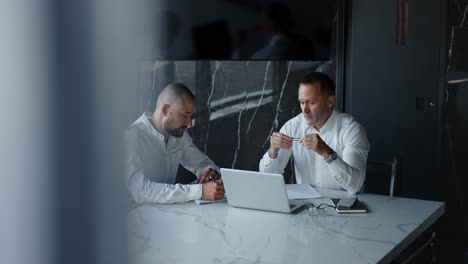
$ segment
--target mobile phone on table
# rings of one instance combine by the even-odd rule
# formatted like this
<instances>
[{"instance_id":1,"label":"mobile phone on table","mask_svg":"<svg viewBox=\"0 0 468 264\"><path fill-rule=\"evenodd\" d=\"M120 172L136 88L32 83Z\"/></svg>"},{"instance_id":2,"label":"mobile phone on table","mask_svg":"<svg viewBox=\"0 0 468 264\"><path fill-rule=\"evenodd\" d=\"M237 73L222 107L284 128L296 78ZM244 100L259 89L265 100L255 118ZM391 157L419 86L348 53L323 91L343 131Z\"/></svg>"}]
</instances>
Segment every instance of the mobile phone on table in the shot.
<instances>
[{"instance_id":1,"label":"mobile phone on table","mask_svg":"<svg viewBox=\"0 0 468 264\"><path fill-rule=\"evenodd\" d=\"M343 198L338 201L337 207L342 207L351 208L354 204L356 200L356 198Z\"/></svg>"}]
</instances>

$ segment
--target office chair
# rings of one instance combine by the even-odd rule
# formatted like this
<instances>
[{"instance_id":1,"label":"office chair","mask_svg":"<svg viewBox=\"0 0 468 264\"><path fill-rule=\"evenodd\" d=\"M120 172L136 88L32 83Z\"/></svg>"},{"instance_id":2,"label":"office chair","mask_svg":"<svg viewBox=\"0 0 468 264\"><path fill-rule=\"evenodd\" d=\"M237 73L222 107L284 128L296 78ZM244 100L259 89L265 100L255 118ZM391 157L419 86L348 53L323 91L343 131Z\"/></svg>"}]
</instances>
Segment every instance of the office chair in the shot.
<instances>
[{"instance_id":1,"label":"office chair","mask_svg":"<svg viewBox=\"0 0 468 264\"><path fill-rule=\"evenodd\" d=\"M364 186L364 190L366 193L370 193L386 195L393 196L395 195L395 185L398 181L398 177L400 166L400 159L395 156L391 162L387 161L368 161L367 165L366 178Z\"/></svg>"}]
</instances>

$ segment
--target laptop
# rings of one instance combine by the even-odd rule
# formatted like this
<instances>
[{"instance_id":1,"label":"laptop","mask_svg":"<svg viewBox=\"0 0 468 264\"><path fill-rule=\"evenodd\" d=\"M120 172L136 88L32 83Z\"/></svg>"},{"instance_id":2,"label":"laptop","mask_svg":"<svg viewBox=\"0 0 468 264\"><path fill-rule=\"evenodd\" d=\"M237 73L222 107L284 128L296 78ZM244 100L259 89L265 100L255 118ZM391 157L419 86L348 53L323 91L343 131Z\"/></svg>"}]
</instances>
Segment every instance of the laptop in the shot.
<instances>
[{"instance_id":1,"label":"laptop","mask_svg":"<svg viewBox=\"0 0 468 264\"><path fill-rule=\"evenodd\" d=\"M293 200L288 199L286 188L283 175L279 174L258 172L232 169L221 168L221 173L227 199L229 206L236 207L286 213L295 213L307 203L307 201Z\"/></svg>"}]
</instances>

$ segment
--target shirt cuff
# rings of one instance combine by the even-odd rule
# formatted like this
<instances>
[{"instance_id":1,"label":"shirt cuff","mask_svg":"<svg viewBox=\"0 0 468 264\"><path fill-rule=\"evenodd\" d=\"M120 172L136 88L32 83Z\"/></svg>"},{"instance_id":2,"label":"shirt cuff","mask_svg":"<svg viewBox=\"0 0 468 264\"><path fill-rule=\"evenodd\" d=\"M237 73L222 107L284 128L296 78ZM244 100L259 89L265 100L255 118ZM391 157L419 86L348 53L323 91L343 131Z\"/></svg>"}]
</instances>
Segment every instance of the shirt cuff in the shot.
<instances>
[{"instance_id":1,"label":"shirt cuff","mask_svg":"<svg viewBox=\"0 0 468 264\"><path fill-rule=\"evenodd\" d=\"M208 167L218 172L219 175L221 175L220 168L218 166L215 165Z\"/></svg>"},{"instance_id":2,"label":"shirt cuff","mask_svg":"<svg viewBox=\"0 0 468 264\"><path fill-rule=\"evenodd\" d=\"M208 169L212 169L218 172L218 174L222 175L221 174L219 167L215 165L209 165L205 167L204 167L200 170L198 171L200 172L198 176L197 174L197 177L208 170Z\"/></svg>"},{"instance_id":3,"label":"shirt cuff","mask_svg":"<svg viewBox=\"0 0 468 264\"><path fill-rule=\"evenodd\" d=\"M202 195L202 184L191 184L186 186L188 186L188 200L192 200L201 199Z\"/></svg>"},{"instance_id":4,"label":"shirt cuff","mask_svg":"<svg viewBox=\"0 0 468 264\"><path fill-rule=\"evenodd\" d=\"M347 164L338 156L335 160L328 164L327 164L329 168L338 173L332 173L332 175L336 175L335 178L336 180L342 184L344 184L344 180L341 176L341 172L344 171L345 171L346 167Z\"/></svg>"},{"instance_id":5,"label":"shirt cuff","mask_svg":"<svg viewBox=\"0 0 468 264\"><path fill-rule=\"evenodd\" d=\"M273 162L271 161L276 160L270 157L268 151L264 154L263 158L264 162L264 164L263 162L264 166L268 166Z\"/></svg>"}]
</instances>

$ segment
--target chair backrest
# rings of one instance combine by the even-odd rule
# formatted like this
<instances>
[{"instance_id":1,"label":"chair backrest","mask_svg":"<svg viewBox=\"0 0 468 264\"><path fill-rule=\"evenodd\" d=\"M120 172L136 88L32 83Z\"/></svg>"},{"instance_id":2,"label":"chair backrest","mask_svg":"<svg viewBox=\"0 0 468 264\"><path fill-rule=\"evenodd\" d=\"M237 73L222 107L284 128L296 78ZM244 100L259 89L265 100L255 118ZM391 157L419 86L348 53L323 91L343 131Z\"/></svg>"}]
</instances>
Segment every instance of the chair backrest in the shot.
<instances>
[{"instance_id":1,"label":"chair backrest","mask_svg":"<svg viewBox=\"0 0 468 264\"><path fill-rule=\"evenodd\" d=\"M394 196L395 194L396 183L398 182L399 169L400 165L400 160L398 157L394 157L392 161L368 161L367 165L366 178L364 186L364 191L367 193L383 194L384 195Z\"/></svg>"}]
</instances>

